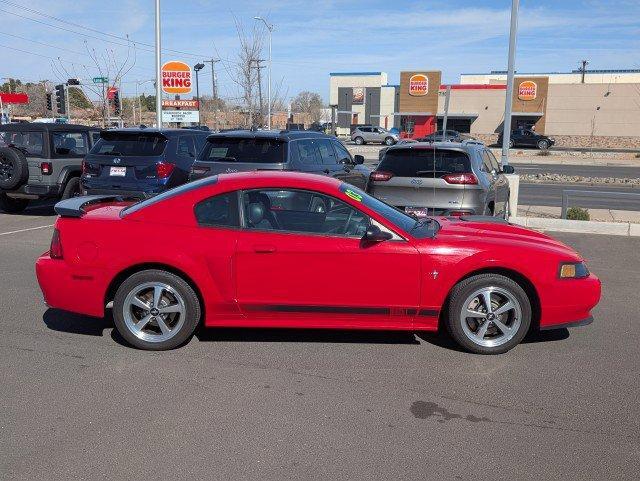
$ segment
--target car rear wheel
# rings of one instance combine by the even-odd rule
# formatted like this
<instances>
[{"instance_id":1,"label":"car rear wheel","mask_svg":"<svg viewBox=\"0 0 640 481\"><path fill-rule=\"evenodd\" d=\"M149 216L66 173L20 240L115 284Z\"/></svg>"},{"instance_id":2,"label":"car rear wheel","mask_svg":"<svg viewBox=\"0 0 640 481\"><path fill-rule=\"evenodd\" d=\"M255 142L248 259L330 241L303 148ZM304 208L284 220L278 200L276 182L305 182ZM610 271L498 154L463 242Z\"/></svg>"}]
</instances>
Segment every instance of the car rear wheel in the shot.
<instances>
[{"instance_id":1,"label":"car rear wheel","mask_svg":"<svg viewBox=\"0 0 640 481\"><path fill-rule=\"evenodd\" d=\"M446 321L448 331L459 345L470 352L481 354L500 354L508 351L521 342L529 329L532 315L530 300L521 286L510 278L496 274L480 274L464 280L453 289L449 304L449 314Z\"/></svg>"},{"instance_id":2,"label":"car rear wheel","mask_svg":"<svg viewBox=\"0 0 640 481\"><path fill-rule=\"evenodd\" d=\"M544 140L540 140L537 144L538 149L543 150L544 150L548 149L549 145L548 141Z\"/></svg>"},{"instance_id":3,"label":"car rear wheel","mask_svg":"<svg viewBox=\"0 0 640 481\"><path fill-rule=\"evenodd\" d=\"M29 203L29 199L13 198L9 197L3 192L0 196L0 209L6 213L12 214L19 213L25 210Z\"/></svg>"},{"instance_id":4,"label":"car rear wheel","mask_svg":"<svg viewBox=\"0 0 640 481\"><path fill-rule=\"evenodd\" d=\"M182 278L174 274L160 270L147 270L135 273L125 280L118 289L114 298L113 309L114 322L118 331L126 341L138 348L148 350L163 350L172 349L185 343L193 334L201 317L201 308L199 300L193 288Z\"/></svg>"},{"instance_id":5,"label":"car rear wheel","mask_svg":"<svg viewBox=\"0 0 640 481\"><path fill-rule=\"evenodd\" d=\"M62 194L61 199L65 200L70 198L80 196L80 178L76 177L72 177L74 178L69 179Z\"/></svg>"},{"instance_id":6,"label":"car rear wheel","mask_svg":"<svg viewBox=\"0 0 640 481\"><path fill-rule=\"evenodd\" d=\"M363 145L364 143L364 139L361 137L356 137L354 140L355 144L358 145Z\"/></svg>"},{"instance_id":7,"label":"car rear wheel","mask_svg":"<svg viewBox=\"0 0 640 481\"><path fill-rule=\"evenodd\" d=\"M384 141L384 144L388 146L394 145L395 141L392 137L386 137Z\"/></svg>"}]
</instances>

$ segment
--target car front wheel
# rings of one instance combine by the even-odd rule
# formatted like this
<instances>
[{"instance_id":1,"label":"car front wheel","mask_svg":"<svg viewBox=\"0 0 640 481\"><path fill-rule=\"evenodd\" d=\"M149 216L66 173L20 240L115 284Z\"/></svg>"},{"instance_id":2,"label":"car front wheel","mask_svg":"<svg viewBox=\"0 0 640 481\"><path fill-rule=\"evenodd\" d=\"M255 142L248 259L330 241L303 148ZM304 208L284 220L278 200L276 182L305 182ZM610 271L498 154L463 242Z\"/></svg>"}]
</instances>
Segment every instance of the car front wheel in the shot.
<instances>
[{"instance_id":1,"label":"car front wheel","mask_svg":"<svg viewBox=\"0 0 640 481\"><path fill-rule=\"evenodd\" d=\"M201 308L199 300L193 288L182 278L174 274L160 270L145 270L133 274L124 281L117 290L113 305L113 315L115 326L124 339L137 348L148 350L167 350L183 345L193 334L201 317Z\"/></svg>"},{"instance_id":2,"label":"car front wheel","mask_svg":"<svg viewBox=\"0 0 640 481\"><path fill-rule=\"evenodd\" d=\"M355 144L358 145L363 145L364 143L364 139L361 137L356 137L354 140Z\"/></svg>"},{"instance_id":3,"label":"car front wheel","mask_svg":"<svg viewBox=\"0 0 640 481\"><path fill-rule=\"evenodd\" d=\"M386 138L385 139L384 144L388 146L394 145L395 141L392 137L388 137Z\"/></svg>"},{"instance_id":4,"label":"car front wheel","mask_svg":"<svg viewBox=\"0 0 640 481\"><path fill-rule=\"evenodd\" d=\"M530 300L522 287L512 279L498 274L481 274L464 279L454 288L449 303L446 324L448 331L459 345L470 352L481 354L498 354L507 352L522 341L529 329L532 313Z\"/></svg>"},{"instance_id":5,"label":"car front wheel","mask_svg":"<svg viewBox=\"0 0 640 481\"><path fill-rule=\"evenodd\" d=\"M545 140L540 140L537 145L539 150L544 150L548 149L549 145L549 143Z\"/></svg>"}]
</instances>

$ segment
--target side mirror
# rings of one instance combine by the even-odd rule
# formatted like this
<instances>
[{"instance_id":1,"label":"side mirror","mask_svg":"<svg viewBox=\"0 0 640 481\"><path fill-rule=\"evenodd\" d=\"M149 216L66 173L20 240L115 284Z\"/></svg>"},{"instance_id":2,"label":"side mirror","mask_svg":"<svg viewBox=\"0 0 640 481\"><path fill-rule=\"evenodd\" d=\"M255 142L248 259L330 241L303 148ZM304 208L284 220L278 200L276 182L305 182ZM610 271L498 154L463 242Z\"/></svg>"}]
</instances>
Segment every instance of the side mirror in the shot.
<instances>
[{"instance_id":1,"label":"side mirror","mask_svg":"<svg viewBox=\"0 0 640 481\"><path fill-rule=\"evenodd\" d=\"M504 165L502 168L502 173L507 174L513 174L515 171L514 167L511 165Z\"/></svg>"},{"instance_id":2,"label":"side mirror","mask_svg":"<svg viewBox=\"0 0 640 481\"><path fill-rule=\"evenodd\" d=\"M364 156L360 155L354 155L354 162L356 165L363 164L365 159L364 160Z\"/></svg>"},{"instance_id":3,"label":"side mirror","mask_svg":"<svg viewBox=\"0 0 640 481\"><path fill-rule=\"evenodd\" d=\"M394 237L391 233L381 230L377 225L371 224L367 229L365 233L362 238L363 242L377 243L392 239Z\"/></svg>"}]
</instances>

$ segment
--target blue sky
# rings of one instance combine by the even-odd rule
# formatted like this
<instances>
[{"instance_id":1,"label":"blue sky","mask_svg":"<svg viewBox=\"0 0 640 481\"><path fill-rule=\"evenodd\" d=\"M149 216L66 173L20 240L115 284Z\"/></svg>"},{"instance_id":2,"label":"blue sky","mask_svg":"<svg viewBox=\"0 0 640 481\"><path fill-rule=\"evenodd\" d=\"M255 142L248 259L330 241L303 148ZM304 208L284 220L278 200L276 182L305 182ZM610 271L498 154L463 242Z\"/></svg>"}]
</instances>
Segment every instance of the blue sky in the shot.
<instances>
[{"instance_id":1,"label":"blue sky","mask_svg":"<svg viewBox=\"0 0 640 481\"><path fill-rule=\"evenodd\" d=\"M316 91L327 99L329 72L360 71L386 71L392 84L398 82L400 69L440 69L446 82L458 82L460 73L506 69L510 1L380 1L376 0L326 1L277 0L247 1L163 0L163 48L185 52L191 55L163 52L163 60L178 59L194 64L201 58L221 57L218 67L219 93L224 97L238 97L238 88L233 79L233 66L237 59L238 43L236 21L248 30L254 27L254 15L262 15L275 25L273 40L273 84L281 84L281 91L290 97L302 90ZM98 74L87 49L104 57L109 50L119 59L125 58L126 48L107 41L122 42L105 34L120 36L127 34L135 41L152 44L154 37L153 0L55 0L0 0L1 77L19 77L29 80L47 79L56 80L69 74L86 77ZM640 0L602 0L574 1L522 0L516 66L520 72L566 71L576 68L583 57L590 60L590 68L640 68ZM153 53L141 45L136 51L136 64L125 77L124 94L133 93L134 81L153 77ZM202 92L210 93L210 72L207 67L201 75ZM57 21L38 12L95 29L98 33ZM53 68L51 58L61 57L62 61ZM152 85L148 83L140 88L151 92Z\"/></svg>"}]
</instances>

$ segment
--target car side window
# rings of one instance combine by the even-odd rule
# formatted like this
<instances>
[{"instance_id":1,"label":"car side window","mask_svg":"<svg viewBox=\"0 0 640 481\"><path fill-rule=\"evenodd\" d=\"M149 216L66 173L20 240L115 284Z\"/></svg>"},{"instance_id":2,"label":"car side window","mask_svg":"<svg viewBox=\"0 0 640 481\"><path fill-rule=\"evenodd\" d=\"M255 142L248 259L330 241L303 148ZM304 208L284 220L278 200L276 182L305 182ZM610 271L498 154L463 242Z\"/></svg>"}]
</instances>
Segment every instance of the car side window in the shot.
<instances>
[{"instance_id":1,"label":"car side window","mask_svg":"<svg viewBox=\"0 0 640 481\"><path fill-rule=\"evenodd\" d=\"M353 164L353 159L351 155L347 149L346 149L342 143L336 140L332 140L332 144L336 151L339 164L340 163Z\"/></svg>"},{"instance_id":2,"label":"car side window","mask_svg":"<svg viewBox=\"0 0 640 481\"><path fill-rule=\"evenodd\" d=\"M308 165L319 165L321 162L319 153L315 141L311 139L304 139L295 142L297 145L298 153L298 157L301 164Z\"/></svg>"},{"instance_id":3,"label":"car side window","mask_svg":"<svg viewBox=\"0 0 640 481\"><path fill-rule=\"evenodd\" d=\"M86 133L74 132L54 132L51 134L53 146L53 153L58 156L69 157L84 157L88 152L88 141Z\"/></svg>"},{"instance_id":4,"label":"car side window","mask_svg":"<svg viewBox=\"0 0 640 481\"><path fill-rule=\"evenodd\" d=\"M334 165L338 164L338 160L335 152L332 146L332 143L330 139L319 139L317 142L318 150L320 154L323 165Z\"/></svg>"},{"instance_id":5,"label":"car side window","mask_svg":"<svg viewBox=\"0 0 640 481\"><path fill-rule=\"evenodd\" d=\"M195 158L195 147L193 137L192 135L179 135L177 143L177 152L176 150L177 155Z\"/></svg>"},{"instance_id":6,"label":"car side window","mask_svg":"<svg viewBox=\"0 0 640 481\"><path fill-rule=\"evenodd\" d=\"M43 145L44 145L42 132L6 132L0 132L0 143L4 143L17 149L22 151L27 156L43 157Z\"/></svg>"},{"instance_id":7,"label":"car side window","mask_svg":"<svg viewBox=\"0 0 640 481\"><path fill-rule=\"evenodd\" d=\"M257 189L243 192L242 204L244 211L244 228L256 230L323 235L331 236L362 237L372 221L367 215L336 198L317 192L302 190Z\"/></svg>"},{"instance_id":8,"label":"car side window","mask_svg":"<svg viewBox=\"0 0 640 481\"><path fill-rule=\"evenodd\" d=\"M198 225L203 226L232 227L239 227L240 225L238 206L238 193L236 191L228 193L222 194L203 200L196 205L194 211Z\"/></svg>"}]
</instances>

